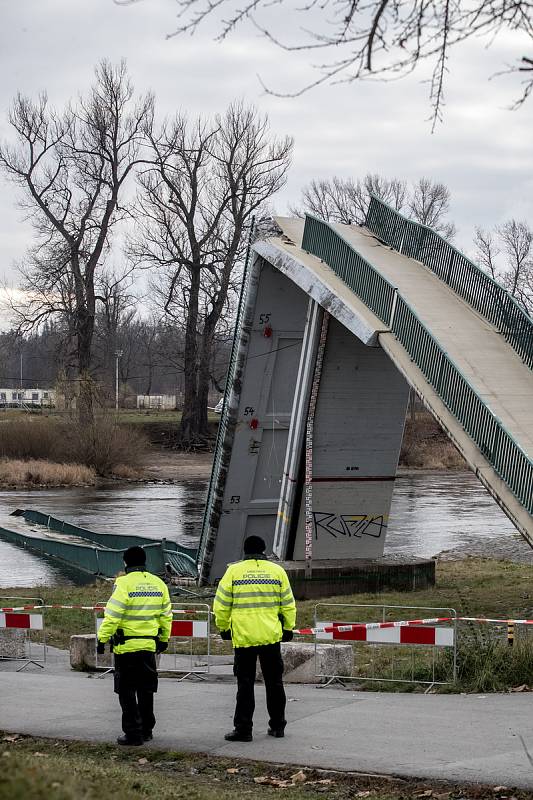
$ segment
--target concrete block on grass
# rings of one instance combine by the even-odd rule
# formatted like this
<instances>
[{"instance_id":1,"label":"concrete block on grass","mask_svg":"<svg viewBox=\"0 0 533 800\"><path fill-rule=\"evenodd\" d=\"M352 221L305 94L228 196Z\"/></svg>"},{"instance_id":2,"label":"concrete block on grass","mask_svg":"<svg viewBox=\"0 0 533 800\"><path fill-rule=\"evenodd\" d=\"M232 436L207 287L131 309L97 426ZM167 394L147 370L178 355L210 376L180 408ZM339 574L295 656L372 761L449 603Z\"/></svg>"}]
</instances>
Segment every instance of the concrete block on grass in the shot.
<instances>
[{"instance_id":1,"label":"concrete block on grass","mask_svg":"<svg viewBox=\"0 0 533 800\"><path fill-rule=\"evenodd\" d=\"M352 674L354 659L352 645L317 645L315 658L315 644L299 642L282 643L281 647L284 664L284 683L324 683L328 678L318 678L317 674L330 676L335 675L348 677ZM257 680L263 680L259 664L256 676Z\"/></svg>"},{"instance_id":2,"label":"concrete block on grass","mask_svg":"<svg viewBox=\"0 0 533 800\"><path fill-rule=\"evenodd\" d=\"M10 629L0 629L0 658L9 659L21 659L25 658L25 647L26 633L24 630Z\"/></svg>"},{"instance_id":3,"label":"concrete block on grass","mask_svg":"<svg viewBox=\"0 0 533 800\"><path fill-rule=\"evenodd\" d=\"M92 671L96 669L96 634L81 634L71 636L70 641L70 660L71 668L80 671ZM109 645L106 645L106 653L98 656L98 667L109 668L113 666L113 657L109 650Z\"/></svg>"}]
</instances>

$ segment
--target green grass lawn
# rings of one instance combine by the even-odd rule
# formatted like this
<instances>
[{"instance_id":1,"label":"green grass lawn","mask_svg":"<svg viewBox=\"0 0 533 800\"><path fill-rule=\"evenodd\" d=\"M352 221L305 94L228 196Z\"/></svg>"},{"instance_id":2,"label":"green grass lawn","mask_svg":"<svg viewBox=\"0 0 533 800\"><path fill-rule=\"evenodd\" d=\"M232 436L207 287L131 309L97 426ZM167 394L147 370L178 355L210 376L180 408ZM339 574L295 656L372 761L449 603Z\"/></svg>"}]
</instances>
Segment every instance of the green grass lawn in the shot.
<instances>
[{"instance_id":1,"label":"green grass lawn","mask_svg":"<svg viewBox=\"0 0 533 800\"><path fill-rule=\"evenodd\" d=\"M443 561L436 564L436 586L427 590L410 592L384 592L380 594L361 594L328 598L323 602L354 604L382 604L403 606L454 607L460 615L471 616L482 615L501 618L533 618L533 570L532 566L488 559L469 558L461 561ZM89 605L107 599L111 592L111 584L105 580L81 587L67 586L2 589L0 595L29 595L42 597L49 603ZM92 632L93 621L90 612L51 610L46 613L50 643L66 648L70 632ZM298 601L297 626L302 627L312 625L316 601ZM370 620L379 616L369 611L358 613L357 618ZM400 612L389 611L388 618L401 618Z\"/></svg>"},{"instance_id":2,"label":"green grass lawn","mask_svg":"<svg viewBox=\"0 0 533 800\"><path fill-rule=\"evenodd\" d=\"M373 621L382 619L382 605L388 606L384 619L404 619L435 616L431 611L403 611L393 606L407 606L431 608L455 608L459 616L483 616L501 618L533 618L532 566L485 559L467 559L462 561L437 563L436 587L418 592L388 592L327 598L324 602L359 605L369 604L379 606L375 609L329 609L319 614L319 620ZM499 639L493 636L493 627L461 622L458 649L458 682L440 689L444 691L503 691L522 685L533 686L533 637L526 641L518 637L514 649L506 645L506 625L500 626ZM356 645L365 648L363 661L370 658L373 674L389 677L389 660L393 655L398 664L395 680L415 674L420 681L433 680L428 672L432 651L388 647L379 649ZM85 587L20 588L1 590L2 595L40 596L49 604L93 605L107 600L111 592L110 582L100 581ZM90 611L50 609L45 612L48 644L67 649L72 633L94 633L94 615ZM316 601L298 601L297 627L312 626ZM437 680L449 681L451 650L437 653ZM370 682L362 684L364 688L411 691L416 688L416 684ZM212 654L230 654L231 646L214 635L212 642ZM195 652L203 652L204 642L195 644ZM188 646L177 643L178 652L188 651Z\"/></svg>"},{"instance_id":3,"label":"green grass lawn","mask_svg":"<svg viewBox=\"0 0 533 800\"><path fill-rule=\"evenodd\" d=\"M517 800L524 800L532 795L528 792L494 787L466 786L352 773L343 773L261 763L238 758L219 758L204 754L195 754L139 748L126 749L116 746L17 736L0 733L0 800L148 800L233 800L237 797L253 800L272 800L276 797L287 797L291 800L316 800L326 796L331 800L351 800L355 798L371 798L375 800L405 800L418 797L434 797L440 800L495 800L512 795Z\"/></svg>"}]
</instances>

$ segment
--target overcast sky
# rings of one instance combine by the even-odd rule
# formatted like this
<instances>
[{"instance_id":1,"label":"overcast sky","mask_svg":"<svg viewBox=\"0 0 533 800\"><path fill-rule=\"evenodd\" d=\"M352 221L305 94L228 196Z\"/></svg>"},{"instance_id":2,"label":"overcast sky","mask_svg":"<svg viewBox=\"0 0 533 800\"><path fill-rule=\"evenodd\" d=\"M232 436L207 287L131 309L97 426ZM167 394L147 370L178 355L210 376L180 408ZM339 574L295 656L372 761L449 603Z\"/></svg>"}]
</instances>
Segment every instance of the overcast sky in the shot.
<instances>
[{"instance_id":1,"label":"overcast sky","mask_svg":"<svg viewBox=\"0 0 533 800\"><path fill-rule=\"evenodd\" d=\"M358 177L370 171L412 180L423 175L447 183L452 195L452 216L459 228L459 245L468 250L475 225L489 227L511 216L533 222L533 99L519 111L507 110L520 91L516 77L488 80L489 76L521 56L515 36L500 37L487 51L479 41L454 52L448 84L444 122L432 136L426 86L421 72L395 83L370 82L321 87L293 100L264 95L256 74L260 74L273 89L294 89L310 80L307 55L296 57L280 52L250 28L242 28L220 45L213 41L213 31L166 40L164 35L175 28L175 0L149 0L121 8L109 0L0 0L2 20L0 32L0 137L10 136L5 114L16 90L32 95L45 88L56 107L90 86L94 64L104 56L115 61L125 56L137 90L154 90L160 116L178 110L209 114L223 109L233 98L244 98L268 113L274 131L295 137L295 156L287 187L275 200L277 213L285 213L287 204L298 200L301 187L313 178L336 175ZM15 187L2 181L0 185L0 282L17 280L12 263L23 256L32 234L15 207ZM279 20L280 6L274 6Z\"/></svg>"}]
</instances>

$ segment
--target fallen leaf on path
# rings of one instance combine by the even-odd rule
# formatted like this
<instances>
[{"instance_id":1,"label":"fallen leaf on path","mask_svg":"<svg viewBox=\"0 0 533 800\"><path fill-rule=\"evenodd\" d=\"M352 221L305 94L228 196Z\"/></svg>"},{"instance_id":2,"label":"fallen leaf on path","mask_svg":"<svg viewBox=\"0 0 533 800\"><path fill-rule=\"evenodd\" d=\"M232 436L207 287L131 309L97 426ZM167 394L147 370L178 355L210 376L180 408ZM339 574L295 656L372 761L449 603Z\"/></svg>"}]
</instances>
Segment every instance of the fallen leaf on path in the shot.
<instances>
[{"instance_id":1,"label":"fallen leaf on path","mask_svg":"<svg viewBox=\"0 0 533 800\"><path fill-rule=\"evenodd\" d=\"M266 785L273 786L277 788L287 788L295 785L292 781L280 779L272 776L262 776L254 778L254 782L261 785Z\"/></svg>"},{"instance_id":2,"label":"fallen leaf on path","mask_svg":"<svg viewBox=\"0 0 533 800\"><path fill-rule=\"evenodd\" d=\"M296 783L301 782L299 783L304 782L306 781L307 777L306 773L302 770L301 770L290 776L291 780Z\"/></svg>"},{"instance_id":3,"label":"fallen leaf on path","mask_svg":"<svg viewBox=\"0 0 533 800\"><path fill-rule=\"evenodd\" d=\"M432 797L433 795L433 791L430 789L429 789L422 792L416 794L417 797Z\"/></svg>"},{"instance_id":4,"label":"fallen leaf on path","mask_svg":"<svg viewBox=\"0 0 533 800\"><path fill-rule=\"evenodd\" d=\"M531 691L530 687L526 684L522 684L522 685L514 687L511 688L511 692L527 692Z\"/></svg>"},{"instance_id":5,"label":"fallen leaf on path","mask_svg":"<svg viewBox=\"0 0 533 800\"><path fill-rule=\"evenodd\" d=\"M240 772L240 769L238 768L230 768L226 769L226 772L230 774L236 774Z\"/></svg>"},{"instance_id":6,"label":"fallen leaf on path","mask_svg":"<svg viewBox=\"0 0 533 800\"><path fill-rule=\"evenodd\" d=\"M372 792L368 790L366 791L360 791L355 794L356 797L367 797L371 795L372 793Z\"/></svg>"},{"instance_id":7,"label":"fallen leaf on path","mask_svg":"<svg viewBox=\"0 0 533 800\"><path fill-rule=\"evenodd\" d=\"M137 763L140 765L144 765L148 763L148 759L145 757L139 758Z\"/></svg>"}]
</instances>

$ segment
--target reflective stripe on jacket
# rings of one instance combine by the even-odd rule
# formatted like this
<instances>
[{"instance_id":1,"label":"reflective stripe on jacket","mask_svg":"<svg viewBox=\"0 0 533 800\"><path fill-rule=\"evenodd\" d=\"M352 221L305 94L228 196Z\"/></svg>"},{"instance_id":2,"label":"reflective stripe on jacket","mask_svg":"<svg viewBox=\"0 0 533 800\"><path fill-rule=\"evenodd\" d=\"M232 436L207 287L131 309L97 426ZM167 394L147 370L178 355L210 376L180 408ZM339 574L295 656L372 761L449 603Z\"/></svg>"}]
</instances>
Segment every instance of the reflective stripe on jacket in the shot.
<instances>
[{"instance_id":1,"label":"reflective stripe on jacket","mask_svg":"<svg viewBox=\"0 0 533 800\"><path fill-rule=\"evenodd\" d=\"M155 637L159 634L160 641L168 641L170 635L172 620L172 612L168 588L160 578L146 571L134 570L116 579L112 595L107 602L104 614L104 620L98 632L98 639L105 644L118 628L123 630L125 636ZM114 646L114 652L118 654L129 653L144 650L155 652L155 639L146 638L129 639L123 644Z\"/></svg>"},{"instance_id":2,"label":"reflective stripe on jacket","mask_svg":"<svg viewBox=\"0 0 533 800\"><path fill-rule=\"evenodd\" d=\"M238 648L271 644L281 641L283 628L289 630L294 629L296 618L296 608L294 598L286 572L281 566L262 558L253 557L230 565L219 583L213 607L217 627L222 631L231 629L233 645Z\"/></svg>"}]
</instances>

